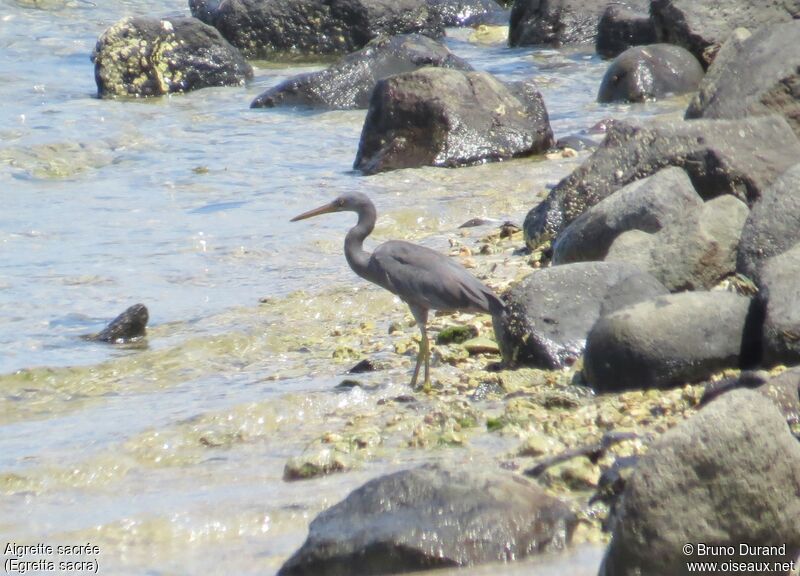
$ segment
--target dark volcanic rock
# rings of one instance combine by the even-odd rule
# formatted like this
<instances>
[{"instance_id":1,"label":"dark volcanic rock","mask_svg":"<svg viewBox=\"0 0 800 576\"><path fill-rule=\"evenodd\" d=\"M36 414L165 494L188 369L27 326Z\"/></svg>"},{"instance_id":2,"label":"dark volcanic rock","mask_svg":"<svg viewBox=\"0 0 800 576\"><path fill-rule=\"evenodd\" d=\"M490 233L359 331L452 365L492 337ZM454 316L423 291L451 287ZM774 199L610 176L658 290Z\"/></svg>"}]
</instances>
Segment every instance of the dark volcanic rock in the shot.
<instances>
[{"instance_id":1,"label":"dark volcanic rock","mask_svg":"<svg viewBox=\"0 0 800 576\"><path fill-rule=\"evenodd\" d=\"M704 74L702 67L693 55L681 47L665 44L653 44L646 46L636 46L628 49L614 59L603 78L597 97L598 102L642 102L690 92L697 89Z\"/></svg>"},{"instance_id":2,"label":"dark volcanic rock","mask_svg":"<svg viewBox=\"0 0 800 576\"><path fill-rule=\"evenodd\" d=\"M444 31L440 15L424 0L282 0L222 0L214 11L213 4L195 0L190 6L196 16L208 18L230 42L250 58L266 58L277 53L314 54L328 54L347 53L362 48L372 39L379 36L419 32L434 37L440 37Z\"/></svg>"},{"instance_id":3,"label":"dark volcanic rock","mask_svg":"<svg viewBox=\"0 0 800 576\"><path fill-rule=\"evenodd\" d=\"M607 6L599 21L596 42L596 50L599 55L608 58L613 58L632 46L652 44L656 42L655 30L647 9L637 10L631 9L623 5L614 3Z\"/></svg>"},{"instance_id":4,"label":"dark volcanic rock","mask_svg":"<svg viewBox=\"0 0 800 576\"><path fill-rule=\"evenodd\" d=\"M545 151L553 144L553 137L542 97L532 83L505 85L486 72L468 72L439 68L425 68L393 76L379 82L373 92L353 167L367 174L402 168L426 166L453 167L534 154Z\"/></svg>"},{"instance_id":5,"label":"dark volcanic rock","mask_svg":"<svg viewBox=\"0 0 800 576\"><path fill-rule=\"evenodd\" d=\"M779 364L797 364L800 360L800 243L789 250L771 258L766 262L760 275L760 288L758 299L764 312L763 339L763 363L768 366Z\"/></svg>"},{"instance_id":6,"label":"dark volcanic rock","mask_svg":"<svg viewBox=\"0 0 800 576\"><path fill-rule=\"evenodd\" d=\"M576 519L566 506L526 479L501 472L491 473L446 470L436 466L427 466L380 477L353 491L346 499L318 515L312 522L306 542L280 569L279 576L331 576L392 574L439 567L468 565L494 561L509 561L541 552L562 549L569 543Z\"/></svg>"},{"instance_id":7,"label":"dark volcanic rock","mask_svg":"<svg viewBox=\"0 0 800 576\"><path fill-rule=\"evenodd\" d=\"M496 336L505 362L511 365L526 364L549 369L559 368L573 363L583 352L587 335L598 318L626 306L666 293L666 289L655 279L634 266L620 263L591 262L557 266L533 272L503 295L507 305L507 314L494 322Z\"/></svg>"},{"instance_id":8,"label":"dark volcanic rock","mask_svg":"<svg viewBox=\"0 0 800 576\"><path fill-rule=\"evenodd\" d=\"M685 292L656 298L630 306L600 318L588 335L584 360L584 375L591 386L602 393L631 389L667 388L702 379L721 369L739 366L741 349L757 345L753 340L756 336L746 332L746 323L750 305L748 298L727 292Z\"/></svg>"},{"instance_id":9,"label":"dark volcanic rock","mask_svg":"<svg viewBox=\"0 0 800 576\"><path fill-rule=\"evenodd\" d=\"M136 339L143 338L146 334L146 328L149 318L148 310L145 305L141 304L131 306L118 316L105 328L97 334L85 337L89 340L106 342L115 344L126 343Z\"/></svg>"},{"instance_id":10,"label":"dark volcanic rock","mask_svg":"<svg viewBox=\"0 0 800 576\"><path fill-rule=\"evenodd\" d=\"M433 12L438 14L444 26L449 27L472 26L483 24L489 24L498 25L507 23L509 14L502 6L493 0L428 0L429 6Z\"/></svg>"},{"instance_id":11,"label":"dark volcanic rock","mask_svg":"<svg viewBox=\"0 0 800 576\"><path fill-rule=\"evenodd\" d=\"M744 116L776 113L784 116L796 133L800 137L800 20L770 26L760 30L745 40L735 38L724 45L731 48L722 51L709 70L709 74L700 87L700 91L687 109L686 118L740 118Z\"/></svg>"},{"instance_id":12,"label":"dark volcanic rock","mask_svg":"<svg viewBox=\"0 0 800 576\"><path fill-rule=\"evenodd\" d=\"M770 379L764 384L757 389L758 392L771 400L786 418L787 422L791 425L800 423L800 367L795 367Z\"/></svg>"},{"instance_id":13,"label":"dark volcanic rock","mask_svg":"<svg viewBox=\"0 0 800 576\"><path fill-rule=\"evenodd\" d=\"M651 18L655 24L658 41L682 46L692 52L705 68L712 62L720 46L734 29L741 27L755 29L770 23L785 22L800 16L800 0L789 0L778 2L771 0L727 0L723 7L717 2L702 2L695 0L652 0L650 8Z\"/></svg>"},{"instance_id":14,"label":"dark volcanic rock","mask_svg":"<svg viewBox=\"0 0 800 576\"><path fill-rule=\"evenodd\" d=\"M648 233L655 233L666 227L680 223L702 207L703 202L695 190L686 172L680 168L668 167L650 176L633 182L610 195L582 214L561 232L553 244L553 264L560 264L582 261L603 260L615 239L625 231L638 230Z\"/></svg>"},{"instance_id":15,"label":"dark volcanic rock","mask_svg":"<svg viewBox=\"0 0 800 576\"><path fill-rule=\"evenodd\" d=\"M742 232L737 262L737 270L758 282L762 265L768 259L784 252L800 241L800 162L783 174L769 187L765 190L753 206Z\"/></svg>"},{"instance_id":16,"label":"dark volcanic rock","mask_svg":"<svg viewBox=\"0 0 800 576\"><path fill-rule=\"evenodd\" d=\"M628 231L616 238L610 247L605 260L631 263L652 275L671 291L702 289L710 289L735 271L736 252L742 228L748 213L747 205L730 195L724 195L705 202L700 209L688 214L686 219L652 234L637 229Z\"/></svg>"},{"instance_id":17,"label":"dark volcanic rock","mask_svg":"<svg viewBox=\"0 0 800 576\"><path fill-rule=\"evenodd\" d=\"M213 26L216 13L222 0L189 0L188 4L192 15L205 23Z\"/></svg>"},{"instance_id":18,"label":"dark volcanic rock","mask_svg":"<svg viewBox=\"0 0 800 576\"><path fill-rule=\"evenodd\" d=\"M649 448L628 480L613 523L613 535L599 576L675 576L688 574L687 561L788 562L796 559L800 545L800 444L791 434L782 416L770 401L750 390L736 390L719 398L690 418L667 432ZM785 547L784 553L728 557L722 554L700 556L697 548L701 544L729 546L738 554L741 545ZM780 573L756 570L745 573Z\"/></svg>"},{"instance_id":19,"label":"dark volcanic rock","mask_svg":"<svg viewBox=\"0 0 800 576\"><path fill-rule=\"evenodd\" d=\"M441 43L425 36L414 34L379 38L372 41L363 49L348 55L332 66L321 71L297 75L262 93L251 104L251 108L272 107L279 105L306 106L340 109L367 108L371 94L377 82L392 75L428 66L450 68L467 71L472 70L472 66L452 53Z\"/></svg>"},{"instance_id":20,"label":"dark volcanic rock","mask_svg":"<svg viewBox=\"0 0 800 576\"><path fill-rule=\"evenodd\" d=\"M728 194L704 203L694 189L686 173L680 168L666 168L649 177L635 182L612 194L585 212L564 229L553 244L553 263L593 260L628 262L651 274L671 291L712 287L735 270L736 251L741 230L748 213L747 205Z\"/></svg>"},{"instance_id":21,"label":"dark volcanic rock","mask_svg":"<svg viewBox=\"0 0 800 576\"><path fill-rule=\"evenodd\" d=\"M541 45L561 46L568 44L578 44L593 43L597 34L598 22L606 7L610 2L603 0L515 0L512 8L509 27L509 42L510 46ZM641 9L646 9L646 2L639 0L633 0L625 4Z\"/></svg>"},{"instance_id":22,"label":"dark volcanic rock","mask_svg":"<svg viewBox=\"0 0 800 576\"><path fill-rule=\"evenodd\" d=\"M731 194L749 203L753 202L774 180L795 163L800 156L800 143L784 119L776 116L747 118L740 120L707 120L654 122L646 125L636 125L618 121L611 126L601 147L577 169L551 190L547 198L527 214L523 227L529 246L535 246L542 240L554 237L567 225L584 211L626 184L652 174L669 165L681 167L688 173L697 192L706 199L723 194Z\"/></svg>"},{"instance_id":23,"label":"dark volcanic rock","mask_svg":"<svg viewBox=\"0 0 800 576\"><path fill-rule=\"evenodd\" d=\"M161 19L145 17L125 18L106 30L99 39L92 55L95 66L95 77L99 96L158 96L176 92L183 92L213 86L240 85L253 76L252 68L237 50L222 38L218 31L195 18L181 18Z\"/></svg>"}]
</instances>

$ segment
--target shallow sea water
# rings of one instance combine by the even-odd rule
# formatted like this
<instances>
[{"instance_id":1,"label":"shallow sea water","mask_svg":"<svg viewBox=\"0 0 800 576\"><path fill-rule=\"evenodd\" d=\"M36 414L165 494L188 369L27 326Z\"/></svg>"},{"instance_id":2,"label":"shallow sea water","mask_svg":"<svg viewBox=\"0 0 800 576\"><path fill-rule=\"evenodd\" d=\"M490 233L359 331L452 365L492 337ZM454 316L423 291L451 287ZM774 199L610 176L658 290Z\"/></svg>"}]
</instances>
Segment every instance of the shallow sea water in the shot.
<instances>
[{"instance_id":1,"label":"shallow sea water","mask_svg":"<svg viewBox=\"0 0 800 576\"><path fill-rule=\"evenodd\" d=\"M288 218L348 190L362 190L375 200L381 216L375 239L410 238L446 252L447 238L464 220L480 216L521 222L529 208L576 163L531 159L453 170L425 168L364 178L351 170L365 111L249 110L249 102L264 89L296 73L322 66L257 62L255 80L245 87L212 89L152 100L98 100L89 55L103 29L124 16L189 14L184 1L0 0L0 389L0 543L98 543L101 574L270 574L302 541L312 516L369 478L432 458L424 452L382 457L355 471L299 483L282 482L283 465L329 425L377 399L368 395L331 393L346 367L308 352L315 339L331 337L331 326L352 326L366 317L383 326L406 315L403 304L355 279L341 255L341 241L352 219L346 214L295 225ZM534 78L540 84L557 138L586 129L602 118L674 113L680 105L601 106L593 102L605 66L588 48L567 51L519 49L471 43L471 30L451 30L447 42L454 52L504 79ZM84 341L79 335L98 331L119 312L139 301L151 310L147 348L116 348ZM387 397L405 392L410 360L386 372L368 376ZM571 567L590 571L597 561L596 552L578 554ZM476 457L454 448L434 455L457 462ZM388 334L382 356L393 357Z\"/></svg>"}]
</instances>

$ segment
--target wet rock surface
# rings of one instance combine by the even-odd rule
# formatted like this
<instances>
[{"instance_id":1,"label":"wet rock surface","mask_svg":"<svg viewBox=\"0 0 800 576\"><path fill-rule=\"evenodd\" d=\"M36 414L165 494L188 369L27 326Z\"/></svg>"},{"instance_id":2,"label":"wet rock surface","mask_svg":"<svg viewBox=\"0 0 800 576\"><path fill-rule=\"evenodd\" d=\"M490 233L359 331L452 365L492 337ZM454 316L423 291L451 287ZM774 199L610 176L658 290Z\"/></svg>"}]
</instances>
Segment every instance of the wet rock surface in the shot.
<instances>
[{"instance_id":1,"label":"wet rock surface","mask_svg":"<svg viewBox=\"0 0 800 576\"><path fill-rule=\"evenodd\" d=\"M800 241L800 163L788 170L763 192L761 198L754 204L743 229L737 260L737 270L751 278L758 283L761 275L761 269L767 260L786 251Z\"/></svg>"},{"instance_id":2,"label":"wet rock surface","mask_svg":"<svg viewBox=\"0 0 800 576\"><path fill-rule=\"evenodd\" d=\"M482 24L493 25L507 24L509 12L493 0L428 0L429 7L433 12L438 14L444 26L448 27L469 26L477 26Z\"/></svg>"},{"instance_id":3,"label":"wet rock surface","mask_svg":"<svg viewBox=\"0 0 800 576\"><path fill-rule=\"evenodd\" d=\"M426 466L380 477L368 482L339 503L323 512L312 521L307 541L279 570L281 576L305 575L388 574L448 566L461 566L520 558L545 551L562 550L569 542L577 519L565 505L531 482L499 471L485 472L453 470L435 466Z\"/></svg>"},{"instance_id":4,"label":"wet rock surface","mask_svg":"<svg viewBox=\"0 0 800 576\"><path fill-rule=\"evenodd\" d=\"M750 302L749 298L727 292L716 291L712 292L687 292L662 296L632 305L600 318L588 335L583 370L587 382L597 391L610 392L636 388L665 388L703 379L723 369L739 367L742 350L757 346L756 336L746 329Z\"/></svg>"},{"instance_id":5,"label":"wet rock surface","mask_svg":"<svg viewBox=\"0 0 800 576\"><path fill-rule=\"evenodd\" d=\"M161 19L145 17L132 17L121 20L106 30L100 37L92 54L98 95L102 97L127 96L160 96L177 92L184 92L214 86L241 85L254 74L251 67L237 49L224 40L217 30L194 18L179 18Z\"/></svg>"},{"instance_id":6,"label":"wet rock surface","mask_svg":"<svg viewBox=\"0 0 800 576\"><path fill-rule=\"evenodd\" d=\"M598 318L631 304L665 293L666 289L654 278L627 264L594 262L563 265L532 272L525 280L514 286L504 297L508 312L494 327L505 362L514 365L523 364L552 369L573 364L583 353L587 335Z\"/></svg>"},{"instance_id":7,"label":"wet rock surface","mask_svg":"<svg viewBox=\"0 0 800 576\"><path fill-rule=\"evenodd\" d=\"M615 58L609 67L601 83L598 94L598 102L642 102L682 94L696 90L704 75L703 69L693 55L681 47L667 44L653 44L645 46L635 46L628 49Z\"/></svg>"},{"instance_id":8,"label":"wet rock surface","mask_svg":"<svg viewBox=\"0 0 800 576\"><path fill-rule=\"evenodd\" d=\"M145 305L141 304L137 304L128 308L113 320L99 333L83 337L88 340L105 342L115 344L126 343L134 340L143 338L146 334L146 328L149 318L149 312Z\"/></svg>"},{"instance_id":9,"label":"wet rock surface","mask_svg":"<svg viewBox=\"0 0 800 576\"><path fill-rule=\"evenodd\" d=\"M216 7L211 3L201 1L189 2L194 16L204 18L216 27L229 42L240 49L249 58L268 58L276 54L302 54L311 55L348 53L362 48L372 39L382 35L421 33L434 37L442 36L444 31L440 13L423 0L398 0L394 2L379 0L336 0L329 2L314 0L277 0L269 2L258 0L223 0Z\"/></svg>"},{"instance_id":10,"label":"wet rock surface","mask_svg":"<svg viewBox=\"0 0 800 576\"><path fill-rule=\"evenodd\" d=\"M764 315L763 334L763 361L765 365L770 366L783 363L791 365L800 363L800 288L800 243L791 249L768 260L764 266L760 279L760 288L758 299L762 306Z\"/></svg>"},{"instance_id":11,"label":"wet rock surface","mask_svg":"<svg viewBox=\"0 0 800 576\"><path fill-rule=\"evenodd\" d=\"M251 108L272 107L281 105L317 107L331 109L343 109L366 108L375 85L378 81L392 75L430 66L470 71L472 66L452 53L440 42L419 34L380 37L372 41L364 48L346 56L327 69L295 76L262 93L251 104Z\"/></svg>"},{"instance_id":12,"label":"wet rock surface","mask_svg":"<svg viewBox=\"0 0 800 576\"><path fill-rule=\"evenodd\" d=\"M509 31L509 42L510 46L540 45L560 46L570 44L584 44L594 42L597 33L598 21L609 3L589 0L515 0L511 13ZM647 9L646 2L633 1L623 5L643 10Z\"/></svg>"},{"instance_id":13,"label":"wet rock surface","mask_svg":"<svg viewBox=\"0 0 800 576\"><path fill-rule=\"evenodd\" d=\"M800 497L800 443L791 435L783 417L770 401L752 390L737 390L721 396L691 418L665 433L640 460L635 471L628 480L613 523L613 536L600 572L601 576L642 574L670 576L687 573L686 561L707 561L695 547L701 542L733 547L736 553L730 558L723 554L714 556L715 562L793 561L800 552ZM775 546L774 551L756 555L738 555L741 543L753 546Z\"/></svg>"},{"instance_id":14,"label":"wet rock surface","mask_svg":"<svg viewBox=\"0 0 800 576\"><path fill-rule=\"evenodd\" d=\"M723 194L731 194L750 204L800 157L800 143L784 119L775 115L734 120L707 120L654 122L643 126L617 121L610 126L605 140L589 159L552 189L545 200L527 214L523 227L527 243L533 247L543 240L554 237L567 225L589 208L627 184L670 165L684 168L700 196L707 199Z\"/></svg>"},{"instance_id":15,"label":"wet rock surface","mask_svg":"<svg viewBox=\"0 0 800 576\"><path fill-rule=\"evenodd\" d=\"M778 4L769 0L731 0L726 2L725 9L721 11L716 4L689 0L652 0L650 10L651 16L656 28L656 33L659 41L681 46L692 52L705 68L711 64L720 46L734 29L742 26L755 29L767 24L789 21L800 16L800 3L795 0Z\"/></svg>"},{"instance_id":16,"label":"wet rock surface","mask_svg":"<svg viewBox=\"0 0 800 576\"><path fill-rule=\"evenodd\" d=\"M553 144L553 137L543 99L532 83L504 84L486 72L467 72L438 68L426 68L394 76L378 82L372 95L353 168L369 174L402 168L425 166L453 167L534 154L545 150Z\"/></svg>"},{"instance_id":17,"label":"wet rock surface","mask_svg":"<svg viewBox=\"0 0 800 576\"><path fill-rule=\"evenodd\" d=\"M647 8L633 9L620 4L613 3L608 5L599 20L595 47L598 54L607 58L613 58L633 46L652 44L656 42L655 30L649 15Z\"/></svg>"}]
</instances>

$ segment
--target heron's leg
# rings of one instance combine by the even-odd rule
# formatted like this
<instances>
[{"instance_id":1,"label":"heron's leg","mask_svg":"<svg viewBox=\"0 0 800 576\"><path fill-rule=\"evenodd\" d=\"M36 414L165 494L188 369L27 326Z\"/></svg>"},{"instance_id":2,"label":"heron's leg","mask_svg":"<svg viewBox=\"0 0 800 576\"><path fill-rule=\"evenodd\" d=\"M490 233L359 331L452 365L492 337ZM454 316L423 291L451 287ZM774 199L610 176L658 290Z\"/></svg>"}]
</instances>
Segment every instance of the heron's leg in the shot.
<instances>
[{"instance_id":1,"label":"heron's leg","mask_svg":"<svg viewBox=\"0 0 800 576\"><path fill-rule=\"evenodd\" d=\"M427 334L427 324L428 310L420 307L409 305L414 316L421 333L421 339L415 367L411 382L411 387L415 389L421 364L424 362L424 378L423 387L426 388L430 386L429 367L429 360L430 352Z\"/></svg>"}]
</instances>

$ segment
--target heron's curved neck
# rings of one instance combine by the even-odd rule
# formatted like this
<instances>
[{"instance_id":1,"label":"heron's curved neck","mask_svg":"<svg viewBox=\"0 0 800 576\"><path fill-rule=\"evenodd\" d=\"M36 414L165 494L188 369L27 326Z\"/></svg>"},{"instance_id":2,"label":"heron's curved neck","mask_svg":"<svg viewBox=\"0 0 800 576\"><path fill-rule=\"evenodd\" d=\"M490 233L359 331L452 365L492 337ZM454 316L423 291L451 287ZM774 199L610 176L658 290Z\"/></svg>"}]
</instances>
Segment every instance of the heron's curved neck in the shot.
<instances>
[{"instance_id":1,"label":"heron's curved neck","mask_svg":"<svg viewBox=\"0 0 800 576\"><path fill-rule=\"evenodd\" d=\"M358 221L356 225L349 230L345 238L345 244L344 249L346 258L351 268L360 276L369 280L368 265L370 254L363 249L363 241L373 231L376 219L376 211L374 206L370 205L361 206L358 212Z\"/></svg>"}]
</instances>

